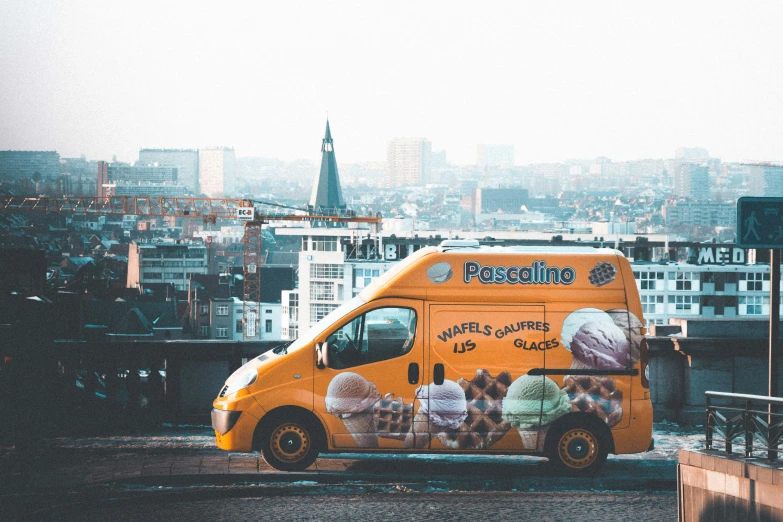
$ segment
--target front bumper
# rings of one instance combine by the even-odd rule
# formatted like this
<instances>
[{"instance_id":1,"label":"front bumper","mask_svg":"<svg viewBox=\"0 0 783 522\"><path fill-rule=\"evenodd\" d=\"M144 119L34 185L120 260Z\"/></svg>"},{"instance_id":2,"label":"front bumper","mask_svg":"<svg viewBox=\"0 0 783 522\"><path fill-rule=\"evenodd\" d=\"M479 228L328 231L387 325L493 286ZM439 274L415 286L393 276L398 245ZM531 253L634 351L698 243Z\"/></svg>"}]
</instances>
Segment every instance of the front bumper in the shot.
<instances>
[{"instance_id":1,"label":"front bumper","mask_svg":"<svg viewBox=\"0 0 783 522\"><path fill-rule=\"evenodd\" d=\"M217 447L223 450L235 452L250 452L254 451L253 442L256 427L260 419L248 411L230 410L219 410L215 409L212 413L212 422L215 433L215 439Z\"/></svg>"},{"instance_id":2,"label":"front bumper","mask_svg":"<svg viewBox=\"0 0 783 522\"><path fill-rule=\"evenodd\" d=\"M213 408L211 415L211 422L214 430L221 435L224 435L232 429L242 415L242 411L230 411L218 410Z\"/></svg>"}]
</instances>

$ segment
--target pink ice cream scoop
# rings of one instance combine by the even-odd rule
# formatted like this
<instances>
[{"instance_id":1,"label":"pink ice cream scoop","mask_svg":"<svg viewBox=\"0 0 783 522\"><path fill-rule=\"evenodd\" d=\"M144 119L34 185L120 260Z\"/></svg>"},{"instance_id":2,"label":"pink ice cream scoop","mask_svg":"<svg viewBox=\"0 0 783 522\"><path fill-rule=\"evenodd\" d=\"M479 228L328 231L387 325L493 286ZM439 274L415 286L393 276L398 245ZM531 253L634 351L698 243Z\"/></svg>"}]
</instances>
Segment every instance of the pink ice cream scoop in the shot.
<instances>
[{"instance_id":1,"label":"pink ice cream scoop","mask_svg":"<svg viewBox=\"0 0 783 522\"><path fill-rule=\"evenodd\" d=\"M325 401L327 412L340 417L345 417L370 410L380 398L380 393L376 390L376 386L357 373L351 372L343 372L334 377L328 387Z\"/></svg>"},{"instance_id":2,"label":"pink ice cream scoop","mask_svg":"<svg viewBox=\"0 0 783 522\"><path fill-rule=\"evenodd\" d=\"M570 346L573 357L588 366L597 369L626 369L630 358L629 342L621 329L614 324L591 322L583 324L573 337Z\"/></svg>"},{"instance_id":3,"label":"pink ice cream scoop","mask_svg":"<svg viewBox=\"0 0 783 522\"><path fill-rule=\"evenodd\" d=\"M444 380L443 384L439 385L433 384L419 387L417 391L417 397L420 401L419 413L428 415L431 422L436 426L441 428L458 429L467 416L467 403L465 393L461 386L452 380Z\"/></svg>"}]
</instances>

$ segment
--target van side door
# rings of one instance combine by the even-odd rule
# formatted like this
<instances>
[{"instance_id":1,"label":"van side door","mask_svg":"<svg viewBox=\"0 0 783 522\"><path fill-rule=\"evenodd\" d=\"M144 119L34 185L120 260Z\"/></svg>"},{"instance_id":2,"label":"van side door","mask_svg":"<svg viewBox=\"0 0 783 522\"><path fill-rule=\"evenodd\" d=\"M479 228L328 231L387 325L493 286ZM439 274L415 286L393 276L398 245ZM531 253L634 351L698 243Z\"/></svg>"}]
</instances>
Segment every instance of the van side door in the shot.
<instances>
[{"instance_id":1,"label":"van side door","mask_svg":"<svg viewBox=\"0 0 783 522\"><path fill-rule=\"evenodd\" d=\"M413 428L429 435L430 448L434 450L497 451L535 451L541 422L542 398L537 384L542 378L536 378L529 384L528 370L545 367L548 326L543 305L492 305L488 304L454 305L429 305L429 349L425 351L426 363L426 393L420 393L421 405ZM514 396L509 396L509 390L519 392ZM421 414L423 406L427 419ZM525 443L522 437L533 440Z\"/></svg>"}]
</instances>

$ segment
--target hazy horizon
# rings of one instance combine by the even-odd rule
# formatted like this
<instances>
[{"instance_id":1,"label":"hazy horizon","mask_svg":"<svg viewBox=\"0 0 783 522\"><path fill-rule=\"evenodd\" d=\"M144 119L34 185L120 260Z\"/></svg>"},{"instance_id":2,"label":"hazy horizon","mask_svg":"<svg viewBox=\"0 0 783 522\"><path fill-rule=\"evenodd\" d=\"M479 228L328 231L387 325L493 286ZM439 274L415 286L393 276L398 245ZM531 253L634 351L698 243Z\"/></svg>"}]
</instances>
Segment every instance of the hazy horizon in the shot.
<instances>
[{"instance_id":1,"label":"hazy horizon","mask_svg":"<svg viewBox=\"0 0 783 522\"><path fill-rule=\"evenodd\" d=\"M475 164L477 144L514 144L517 165L606 156L615 161L673 157L677 147L703 147L722 161L783 161L783 51L777 26L783 17L783 3L689 3L628 4L621 2L584 3L497 2L484 6L463 2L394 3L341 2L271 5L240 1L230 3L180 2L10 1L0 7L0 150L57 150L62 156L135 162L140 148L198 148L217 145L233 146L238 156L317 161L328 110L338 163L384 162L388 140L404 136L427 137L435 150L446 150L450 163Z\"/></svg>"}]
</instances>

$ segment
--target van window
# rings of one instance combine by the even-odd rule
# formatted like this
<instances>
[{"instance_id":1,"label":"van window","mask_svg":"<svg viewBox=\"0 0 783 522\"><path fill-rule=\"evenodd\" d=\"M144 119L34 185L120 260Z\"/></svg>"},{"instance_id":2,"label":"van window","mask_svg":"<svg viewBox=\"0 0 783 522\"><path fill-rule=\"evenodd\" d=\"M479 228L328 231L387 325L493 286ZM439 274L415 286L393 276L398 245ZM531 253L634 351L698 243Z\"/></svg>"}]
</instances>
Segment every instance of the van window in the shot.
<instances>
[{"instance_id":1,"label":"van window","mask_svg":"<svg viewBox=\"0 0 783 522\"><path fill-rule=\"evenodd\" d=\"M329 335L327 341L329 348L329 364L331 368L342 369L381 361L401 356L409 352L412 348L416 329L416 311L406 308L386 307L370 311L352 320Z\"/></svg>"}]
</instances>

